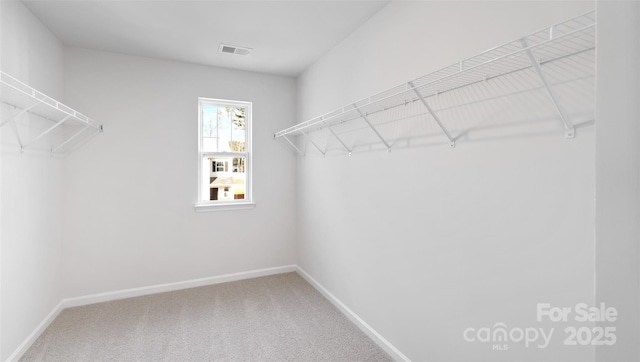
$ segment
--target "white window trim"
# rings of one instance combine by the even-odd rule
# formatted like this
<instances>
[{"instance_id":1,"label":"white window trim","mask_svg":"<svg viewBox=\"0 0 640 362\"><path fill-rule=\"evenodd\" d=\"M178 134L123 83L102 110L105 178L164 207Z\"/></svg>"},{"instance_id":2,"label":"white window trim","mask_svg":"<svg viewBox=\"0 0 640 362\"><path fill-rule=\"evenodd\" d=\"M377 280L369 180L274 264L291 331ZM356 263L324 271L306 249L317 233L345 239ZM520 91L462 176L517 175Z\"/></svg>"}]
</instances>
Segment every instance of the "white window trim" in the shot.
<instances>
[{"instance_id":1,"label":"white window trim","mask_svg":"<svg viewBox=\"0 0 640 362\"><path fill-rule=\"evenodd\" d=\"M252 102L217 99L200 97L198 100L198 158L197 201L194 207L196 212L220 211L250 209L254 208L257 204L253 201L252 188ZM202 152L202 103L213 103L221 105L242 107L246 107L246 125L245 134L246 136L245 153L221 152ZM202 159L206 156L229 157L246 157L245 180L245 199L234 201L203 201L204 198L203 191L205 187L202 183L203 181L203 163Z\"/></svg>"},{"instance_id":2,"label":"white window trim","mask_svg":"<svg viewBox=\"0 0 640 362\"><path fill-rule=\"evenodd\" d=\"M230 210L237 210L252 209L256 206L256 202L248 202L222 202L213 204L207 203L199 203L195 205L195 211L198 212L225 211Z\"/></svg>"}]
</instances>

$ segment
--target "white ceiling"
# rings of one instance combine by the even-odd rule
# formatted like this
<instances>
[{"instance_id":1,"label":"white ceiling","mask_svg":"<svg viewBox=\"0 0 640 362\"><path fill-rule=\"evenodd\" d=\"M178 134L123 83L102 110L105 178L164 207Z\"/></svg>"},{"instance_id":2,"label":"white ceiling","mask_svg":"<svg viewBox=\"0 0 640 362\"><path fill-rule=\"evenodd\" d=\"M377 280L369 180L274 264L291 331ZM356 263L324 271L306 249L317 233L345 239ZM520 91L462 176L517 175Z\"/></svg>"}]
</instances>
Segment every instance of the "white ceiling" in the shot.
<instances>
[{"instance_id":1,"label":"white ceiling","mask_svg":"<svg viewBox=\"0 0 640 362\"><path fill-rule=\"evenodd\" d=\"M25 4L42 23L66 46L80 47L150 57L252 71L295 76L301 73L390 1L307 1L303 0L275 1L114 1L88 1L22 0ZM253 48L253 52L247 56L219 53L220 43Z\"/></svg>"}]
</instances>

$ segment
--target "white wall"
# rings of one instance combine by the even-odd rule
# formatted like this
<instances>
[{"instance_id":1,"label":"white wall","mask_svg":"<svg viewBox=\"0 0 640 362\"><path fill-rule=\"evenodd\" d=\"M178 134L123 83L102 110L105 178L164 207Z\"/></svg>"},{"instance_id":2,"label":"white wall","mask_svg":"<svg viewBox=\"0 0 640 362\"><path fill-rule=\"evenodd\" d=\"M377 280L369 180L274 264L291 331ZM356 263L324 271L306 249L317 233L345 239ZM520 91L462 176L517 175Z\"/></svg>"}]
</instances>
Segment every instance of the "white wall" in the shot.
<instances>
[{"instance_id":1,"label":"white wall","mask_svg":"<svg viewBox=\"0 0 640 362\"><path fill-rule=\"evenodd\" d=\"M604 1L598 3L598 50L596 152L596 249L597 301L617 308L620 316L615 324L618 334L618 340L614 348L599 347L596 351L596 360L601 361L640 361L640 185L640 143L637 138L640 133L640 72L637 67L640 62L640 3L635 1L617 2Z\"/></svg>"},{"instance_id":2,"label":"white wall","mask_svg":"<svg viewBox=\"0 0 640 362\"><path fill-rule=\"evenodd\" d=\"M298 117L294 119L296 85L293 79L67 48L63 73L63 46L18 2L0 2L1 69L23 80L106 124L106 131L67 158L63 170L59 160L37 155L18 155L12 133L2 129L0 267L0 361L10 355L61 298L210 276L297 262L412 360L593 360L591 347L562 347L562 328L556 325L555 338L546 350L511 344L509 351L491 351L487 345L469 344L462 339L462 330L504 322L510 327L535 326L535 303L545 301L563 307L596 300L618 307L620 314L617 347L597 349L596 360L630 360L639 359L638 258L639 177L637 131L638 108L628 107L639 95L637 75L638 51L631 28L638 28L638 4L599 5L598 134L589 126L581 128L576 139L568 141L556 136L514 138L478 143L459 143L455 151L443 146L357 154L352 157L299 160L297 191L292 155L270 139L272 132L400 83L536 29L593 8L593 2L392 3L299 78ZM254 193L258 206L253 210L196 214L193 210L197 191L196 112L198 96L254 101ZM413 190L409 199L388 193L388 189ZM294 256L296 227L300 239ZM611 56L626 51L626 57Z\"/></svg>"},{"instance_id":3,"label":"white wall","mask_svg":"<svg viewBox=\"0 0 640 362\"><path fill-rule=\"evenodd\" d=\"M272 140L272 132L295 122L295 80L291 78L215 68L71 48L65 50L65 96L68 102L105 125L105 132L84 145L65 160L64 263L65 297L70 297L192 279L295 263L295 158L283 147ZM197 97L218 98L253 102L253 189L256 208L250 210L198 213L194 211L197 195Z\"/></svg>"},{"instance_id":4,"label":"white wall","mask_svg":"<svg viewBox=\"0 0 640 362\"><path fill-rule=\"evenodd\" d=\"M5 360L26 338L62 298L60 273L62 234L62 168L59 160L36 153L27 152L22 156L8 124L2 130L0 213L1 213L1 329L0 360ZM1 69L49 95L59 99L62 94L63 60L63 46L20 2L2 2L0 4L1 45L2 51ZM43 122L34 118L30 124L26 118L20 121L27 137L31 126L25 125ZM13 111L2 105L2 119L10 115Z\"/></svg>"},{"instance_id":5,"label":"white wall","mask_svg":"<svg viewBox=\"0 0 640 362\"><path fill-rule=\"evenodd\" d=\"M560 307L594 302L594 229L595 205L594 126L586 125L574 140L563 140L561 129L556 134L510 137L483 142L461 142L451 151L443 137L439 145L395 150L391 152L359 152L350 157L309 157L299 161L298 190L299 229L298 264L412 360L431 361L464 360L593 360L593 347L563 347L564 324L536 323L536 304L546 302ZM302 121L451 64L463 58L594 8L594 2L392 2L298 78L298 121ZM545 350L510 342L508 351L492 351L492 345L466 342L462 337L466 327L491 327L499 321L511 328L540 327L556 329L550 345ZM396 195L385 193L390 187L398 190Z\"/></svg>"}]
</instances>

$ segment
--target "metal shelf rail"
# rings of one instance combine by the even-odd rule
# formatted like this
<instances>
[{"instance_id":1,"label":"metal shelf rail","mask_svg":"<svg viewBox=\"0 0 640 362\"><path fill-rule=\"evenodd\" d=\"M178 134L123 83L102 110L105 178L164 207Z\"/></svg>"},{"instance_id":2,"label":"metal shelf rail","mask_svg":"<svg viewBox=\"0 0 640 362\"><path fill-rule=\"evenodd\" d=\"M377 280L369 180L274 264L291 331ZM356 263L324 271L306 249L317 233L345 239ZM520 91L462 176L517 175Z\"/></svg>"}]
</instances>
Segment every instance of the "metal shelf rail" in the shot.
<instances>
[{"instance_id":1,"label":"metal shelf rail","mask_svg":"<svg viewBox=\"0 0 640 362\"><path fill-rule=\"evenodd\" d=\"M81 135L86 135L86 130L103 131L103 125L97 122L24 83L0 70L0 100L2 106L14 110L6 118L3 113L4 119L0 119L0 127L10 124L22 152L29 147L34 145L44 137L65 126L72 128L73 132L66 134L62 141L51 147L50 151L52 155L68 146L74 140L79 140ZM17 122L28 114L32 114L49 121L53 124L34 137L27 139L21 136Z\"/></svg>"},{"instance_id":2,"label":"metal shelf rail","mask_svg":"<svg viewBox=\"0 0 640 362\"><path fill-rule=\"evenodd\" d=\"M311 145L324 156L327 150L322 148L310 137L310 133L324 129L351 155L352 150L334 130L336 126L361 119L363 127L370 129L378 140L390 151L391 147L389 140L385 139L370 119L374 115L378 116L386 112L390 118L398 114L389 110L412 103L422 104L424 110L447 140L450 147L454 149L456 139L436 110L430 103L430 99L448 92L458 91L463 88L474 95L469 97L469 103L475 102L487 95L477 90L478 87L500 78L512 77L516 74L528 74L520 76L520 81L529 83L527 87L544 89L548 103L552 107L563 127L565 138L575 138L574 125L563 109L549 79L554 76L554 84L562 83L555 73L572 73L573 77L593 76L595 65L595 12L592 11L535 32L516 40L488 50L439 70L312 119L274 133L273 138L283 140L299 154L305 155L300 146L293 138L302 135L307 143ZM560 63L568 61L579 62L579 66L571 66L571 71L555 72L545 72L545 68L555 62ZM574 74L581 71L588 74Z\"/></svg>"}]
</instances>

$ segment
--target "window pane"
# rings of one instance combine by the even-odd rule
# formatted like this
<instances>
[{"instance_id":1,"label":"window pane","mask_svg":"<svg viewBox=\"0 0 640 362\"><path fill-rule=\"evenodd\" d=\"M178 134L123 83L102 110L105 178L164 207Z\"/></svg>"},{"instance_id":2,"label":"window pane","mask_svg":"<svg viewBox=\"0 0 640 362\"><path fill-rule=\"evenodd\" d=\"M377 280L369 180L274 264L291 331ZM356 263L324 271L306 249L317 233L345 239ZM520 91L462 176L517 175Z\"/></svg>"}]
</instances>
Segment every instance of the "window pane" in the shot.
<instances>
[{"instance_id":1,"label":"window pane","mask_svg":"<svg viewBox=\"0 0 640 362\"><path fill-rule=\"evenodd\" d=\"M218 107L218 145L217 152L229 152L230 148L228 142L229 142L230 128L230 114L225 107Z\"/></svg>"},{"instance_id":2,"label":"window pane","mask_svg":"<svg viewBox=\"0 0 640 362\"><path fill-rule=\"evenodd\" d=\"M246 152L245 142L246 140L245 130L246 128L246 108L234 108L231 112L231 137L229 145L232 152Z\"/></svg>"},{"instance_id":3,"label":"window pane","mask_svg":"<svg viewBox=\"0 0 640 362\"><path fill-rule=\"evenodd\" d=\"M217 151L217 141L218 137L217 130L217 107L212 105L204 104L202 107L202 146L204 151Z\"/></svg>"},{"instance_id":4,"label":"window pane","mask_svg":"<svg viewBox=\"0 0 640 362\"><path fill-rule=\"evenodd\" d=\"M237 107L221 106L213 104L204 104L202 107L202 151L207 152L245 152L246 134L246 107Z\"/></svg>"},{"instance_id":5,"label":"window pane","mask_svg":"<svg viewBox=\"0 0 640 362\"><path fill-rule=\"evenodd\" d=\"M208 185L209 192L205 193L205 197L209 197L209 200L218 200L227 201L241 199L245 199L246 187L246 174L245 169L246 161L246 157L212 157L208 156L204 157L203 164L208 165L207 171Z\"/></svg>"}]
</instances>

